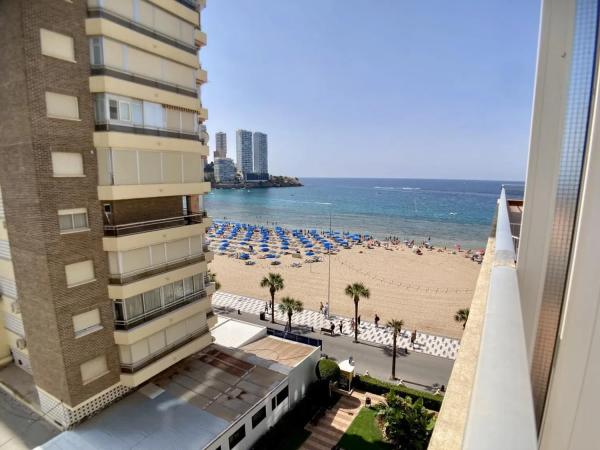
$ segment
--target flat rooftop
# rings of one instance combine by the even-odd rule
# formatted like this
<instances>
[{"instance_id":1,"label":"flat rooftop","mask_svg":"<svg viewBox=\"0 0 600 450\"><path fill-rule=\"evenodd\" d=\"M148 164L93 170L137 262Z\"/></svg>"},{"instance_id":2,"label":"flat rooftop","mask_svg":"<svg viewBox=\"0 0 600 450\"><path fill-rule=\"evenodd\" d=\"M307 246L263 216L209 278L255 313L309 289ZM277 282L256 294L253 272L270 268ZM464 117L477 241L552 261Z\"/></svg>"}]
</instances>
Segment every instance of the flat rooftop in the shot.
<instances>
[{"instance_id":1,"label":"flat rooftop","mask_svg":"<svg viewBox=\"0 0 600 450\"><path fill-rule=\"evenodd\" d=\"M315 347L270 336L267 336L243 346L239 349L249 353L251 353L264 360L270 360L291 368L293 368L308 356L315 351Z\"/></svg>"},{"instance_id":2,"label":"flat rooftop","mask_svg":"<svg viewBox=\"0 0 600 450\"><path fill-rule=\"evenodd\" d=\"M39 448L48 450L127 449L196 449L205 447L286 378L285 374L251 362L255 357L238 350L233 350L213 344L202 351L175 365L157 376L144 386L75 428L64 432Z\"/></svg>"}]
</instances>

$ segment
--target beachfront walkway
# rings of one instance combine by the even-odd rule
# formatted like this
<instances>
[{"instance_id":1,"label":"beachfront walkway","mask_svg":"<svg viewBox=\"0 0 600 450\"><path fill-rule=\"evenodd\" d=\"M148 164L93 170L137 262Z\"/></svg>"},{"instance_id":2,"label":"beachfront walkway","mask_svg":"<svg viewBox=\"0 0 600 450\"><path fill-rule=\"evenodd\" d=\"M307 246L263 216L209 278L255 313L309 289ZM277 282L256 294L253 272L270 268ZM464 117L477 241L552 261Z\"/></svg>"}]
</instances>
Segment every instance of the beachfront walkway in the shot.
<instances>
[{"instance_id":1,"label":"beachfront walkway","mask_svg":"<svg viewBox=\"0 0 600 450\"><path fill-rule=\"evenodd\" d=\"M422 333L418 333L416 342L413 351L444 358L455 359L459 346L459 341L456 339ZM212 302L215 307L237 310L257 315L265 310L265 301L257 299L219 291L213 295ZM362 320L360 328L359 339L364 341L386 346L392 346L392 332L382 326L378 327L373 323ZM317 331L324 327L329 327L330 321L317 311L305 310L303 312L294 314L293 319L294 324L312 327ZM339 334L339 322L344 321L343 329L345 335L352 335L350 324L350 318L338 316L332 318L335 325L335 333ZM399 338L397 344L399 348L410 348L410 330L405 330ZM287 317L278 311L276 306L275 318L280 322L287 322Z\"/></svg>"}]
</instances>

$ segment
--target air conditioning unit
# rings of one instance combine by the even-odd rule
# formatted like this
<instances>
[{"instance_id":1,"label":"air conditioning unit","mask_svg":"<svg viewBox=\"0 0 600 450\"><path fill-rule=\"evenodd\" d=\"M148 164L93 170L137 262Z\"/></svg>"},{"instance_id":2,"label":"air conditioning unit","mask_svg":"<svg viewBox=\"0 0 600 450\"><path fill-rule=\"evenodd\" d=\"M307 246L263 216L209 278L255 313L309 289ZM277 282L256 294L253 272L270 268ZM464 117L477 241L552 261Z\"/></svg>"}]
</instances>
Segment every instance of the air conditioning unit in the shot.
<instances>
[{"instance_id":1,"label":"air conditioning unit","mask_svg":"<svg viewBox=\"0 0 600 450\"><path fill-rule=\"evenodd\" d=\"M17 302L13 302L10 307L13 314L19 314L21 313L20 304Z\"/></svg>"},{"instance_id":2,"label":"air conditioning unit","mask_svg":"<svg viewBox=\"0 0 600 450\"><path fill-rule=\"evenodd\" d=\"M27 344L25 339L21 338L20 338L16 340L16 345L18 349L22 350L26 348Z\"/></svg>"}]
</instances>

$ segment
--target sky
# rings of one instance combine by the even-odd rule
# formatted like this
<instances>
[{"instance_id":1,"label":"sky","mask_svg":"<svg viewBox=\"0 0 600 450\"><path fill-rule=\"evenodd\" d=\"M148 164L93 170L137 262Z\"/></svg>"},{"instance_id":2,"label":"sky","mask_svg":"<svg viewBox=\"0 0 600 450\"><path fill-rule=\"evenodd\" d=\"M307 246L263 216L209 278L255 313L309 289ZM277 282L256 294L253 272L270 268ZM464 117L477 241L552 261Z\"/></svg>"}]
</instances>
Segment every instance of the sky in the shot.
<instances>
[{"instance_id":1,"label":"sky","mask_svg":"<svg viewBox=\"0 0 600 450\"><path fill-rule=\"evenodd\" d=\"M200 51L201 64L208 72L208 83L202 88L202 102L209 112L207 124L213 155L216 131L227 132L228 156L235 160L235 130L240 128L268 133L269 170L272 174L305 177L435 178L524 180L526 170L539 24L539 0L209 0L202 14L202 29L208 34L208 45Z\"/></svg>"}]
</instances>

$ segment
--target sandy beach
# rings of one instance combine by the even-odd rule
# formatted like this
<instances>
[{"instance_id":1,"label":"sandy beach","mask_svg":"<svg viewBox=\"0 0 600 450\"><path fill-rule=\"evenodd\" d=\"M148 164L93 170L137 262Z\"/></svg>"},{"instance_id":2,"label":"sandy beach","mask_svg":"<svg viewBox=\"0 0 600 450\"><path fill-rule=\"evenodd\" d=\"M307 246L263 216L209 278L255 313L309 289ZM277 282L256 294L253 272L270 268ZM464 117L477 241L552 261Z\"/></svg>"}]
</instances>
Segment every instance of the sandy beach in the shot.
<instances>
[{"instance_id":1,"label":"sandy beach","mask_svg":"<svg viewBox=\"0 0 600 450\"><path fill-rule=\"evenodd\" d=\"M351 317L353 313L353 301L344 294L345 285L354 282L363 282L371 291L371 299L361 300L359 310L362 320L372 321L376 312L380 316L382 325L391 318L404 320L406 328L451 337L461 337L462 326L454 321L454 315L457 309L469 306L480 267L462 252L455 254L424 249L422 255L415 254L412 250L401 244L390 250L380 247L370 249L359 244L331 256L331 313ZM321 302L326 304L328 280L328 255L322 255L322 262L307 263L290 255L281 256L279 266L272 266L269 259L256 259L256 265L245 265L244 261L216 253L214 261L210 265L210 270L216 274L223 291L267 300L269 296L268 289L260 288L259 281L269 272L281 273L285 282L285 289L276 294L276 300L285 296L291 296L304 302L304 308L318 310ZM303 267L291 267L296 262L301 262Z\"/></svg>"}]
</instances>

